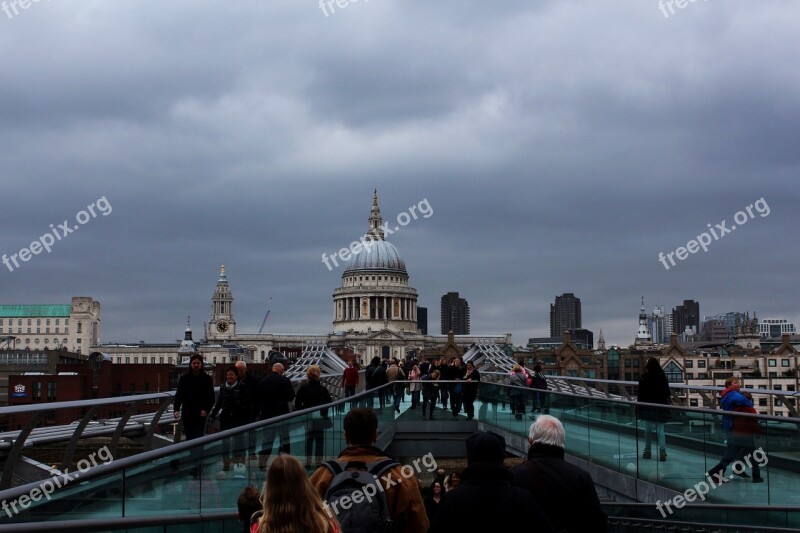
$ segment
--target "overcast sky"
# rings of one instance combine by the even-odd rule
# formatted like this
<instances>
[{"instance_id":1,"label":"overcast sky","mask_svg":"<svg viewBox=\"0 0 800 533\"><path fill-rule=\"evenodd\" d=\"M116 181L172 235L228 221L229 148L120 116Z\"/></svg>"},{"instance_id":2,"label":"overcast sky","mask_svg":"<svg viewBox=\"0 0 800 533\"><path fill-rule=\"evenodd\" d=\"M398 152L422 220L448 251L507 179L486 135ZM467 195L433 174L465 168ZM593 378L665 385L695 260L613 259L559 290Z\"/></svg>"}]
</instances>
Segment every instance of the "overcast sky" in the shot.
<instances>
[{"instance_id":1,"label":"overcast sky","mask_svg":"<svg viewBox=\"0 0 800 533\"><path fill-rule=\"evenodd\" d=\"M162 342L180 338L188 315L197 334L208 319L219 266L226 264L239 332L256 332L269 307L268 332L323 334L332 331L332 292L341 282L342 268L329 271L320 260L364 234L375 187L384 217L394 227L398 214L426 199L434 214L413 220L388 238L402 253L421 305L429 308L429 331L438 334L440 295L456 290L470 302L472 334L512 333L515 345L549 333L549 306L556 295L571 291L582 300L583 326L605 334L606 342L628 346L636 334L640 300L671 309L687 298L699 300L701 315L747 310L800 322L797 237L800 166L800 3L795 0L711 0L660 9L658 0L453 2L374 0L320 7L316 0L218 1L54 0L0 13L0 174L2 178L0 254L13 255L47 232L58 231L61 239L17 267L0 265L0 304L69 303L71 296L91 296L101 303L101 341ZM659 259L724 220L729 233L666 269ZM108 214L78 213L100 198ZM56 227L66 221L79 229L63 237ZM747 222L733 222L741 209Z\"/></svg>"}]
</instances>

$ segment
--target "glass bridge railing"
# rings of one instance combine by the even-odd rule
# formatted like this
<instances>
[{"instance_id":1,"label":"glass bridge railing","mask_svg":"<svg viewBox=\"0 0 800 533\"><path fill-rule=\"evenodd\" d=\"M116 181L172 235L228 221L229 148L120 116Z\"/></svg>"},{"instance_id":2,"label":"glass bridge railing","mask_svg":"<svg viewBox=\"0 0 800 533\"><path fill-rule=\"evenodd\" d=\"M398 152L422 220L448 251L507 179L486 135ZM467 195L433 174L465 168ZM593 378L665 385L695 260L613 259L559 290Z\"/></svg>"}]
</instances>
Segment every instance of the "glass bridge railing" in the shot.
<instances>
[{"instance_id":1,"label":"glass bridge railing","mask_svg":"<svg viewBox=\"0 0 800 533\"><path fill-rule=\"evenodd\" d=\"M336 457L346 445L342 429L343 416L353 407L372 407L379 418L379 432L389 431L397 420L425 423L418 410L410 410L410 396L404 395L398 414L393 410L390 385L331 404L326 423L317 409L295 412L285 416L92 466L60 476L0 492L0 502L6 501L10 510L0 509L0 531L16 531L25 522L29 531L51 531L55 522L98 520L106 524L109 531L125 529L121 521L132 518L164 523L151 531L171 531L166 523L212 516L231 527L224 514L235 512L237 495L247 484L260 488L266 478L257 458L266 445L274 456L282 449L301 459L311 472L323 461ZM721 428L722 411L672 406L648 406L665 412L667 461L660 461L656 450L651 459L643 459L644 424L637 416L637 403L547 391L540 411L533 413L535 394L543 392L481 382L475 406L476 420L483 429L499 429L526 439L533 419L542 411L558 417L566 427L566 453L600 466L683 494L709 479L704 474L719 461L726 449ZM800 528L800 498L793 489L800 479L800 420L738 413L730 415L756 420L762 431L756 443L760 455L750 458L765 464L761 471L764 483L754 483L738 477L718 488L710 488L699 503L721 505L784 506L761 524ZM747 513L737 514L731 509L724 522L749 519ZM451 420L451 414L437 406L437 422ZM675 512L690 513L693 505L674 505ZM234 458L230 470L224 471L225 458ZM320 443L320 449L306 448L313 441ZM519 392L522 400L511 400ZM464 410L458 418L465 420Z\"/></svg>"}]
</instances>

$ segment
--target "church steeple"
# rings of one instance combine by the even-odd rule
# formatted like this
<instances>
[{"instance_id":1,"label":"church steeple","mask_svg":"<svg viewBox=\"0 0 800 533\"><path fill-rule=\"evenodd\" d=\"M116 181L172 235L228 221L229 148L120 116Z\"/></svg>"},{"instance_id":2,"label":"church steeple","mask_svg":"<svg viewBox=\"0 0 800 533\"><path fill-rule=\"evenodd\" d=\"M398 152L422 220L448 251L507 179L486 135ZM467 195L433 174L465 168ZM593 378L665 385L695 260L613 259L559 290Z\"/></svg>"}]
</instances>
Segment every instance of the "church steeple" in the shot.
<instances>
[{"instance_id":1,"label":"church steeple","mask_svg":"<svg viewBox=\"0 0 800 533\"><path fill-rule=\"evenodd\" d=\"M602 328L601 328L599 333L598 346L598 350L603 350L603 352L606 348L605 343L605 341Z\"/></svg>"},{"instance_id":2,"label":"church steeple","mask_svg":"<svg viewBox=\"0 0 800 533\"><path fill-rule=\"evenodd\" d=\"M181 362L189 362L182 359L184 358L198 352L197 351L197 344L193 341L192 336L192 331L190 325L190 315L187 319L187 327L185 331L184 339L181 343L177 353L181 356Z\"/></svg>"},{"instance_id":3,"label":"church steeple","mask_svg":"<svg viewBox=\"0 0 800 533\"><path fill-rule=\"evenodd\" d=\"M212 297L212 315L211 320L208 325L207 338L228 339L235 334L235 321L233 317L233 313L232 304L234 300L228 282L224 265L221 265L218 281Z\"/></svg>"},{"instance_id":4,"label":"church steeple","mask_svg":"<svg viewBox=\"0 0 800 533\"><path fill-rule=\"evenodd\" d=\"M192 330L190 324L190 316L191 315L187 316L187 327L185 331L185 335L184 340L189 340L189 341L193 340L192 337Z\"/></svg>"},{"instance_id":5,"label":"church steeple","mask_svg":"<svg viewBox=\"0 0 800 533\"><path fill-rule=\"evenodd\" d=\"M384 240L384 232L382 226L383 223L378 201L377 189L374 189L373 203L370 214L369 221L369 230L367 233L367 238L371 240Z\"/></svg>"},{"instance_id":6,"label":"church steeple","mask_svg":"<svg viewBox=\"0 0 800 533\"><path fill-rule=\"evenodd\" d=\"M642 296L642 300L639 317L639 326L634 345L638 346L641 345L652 345L652 336L649 329L647 319L647 315L645 311L644 300Z\"/></svg>"}]
</instances>

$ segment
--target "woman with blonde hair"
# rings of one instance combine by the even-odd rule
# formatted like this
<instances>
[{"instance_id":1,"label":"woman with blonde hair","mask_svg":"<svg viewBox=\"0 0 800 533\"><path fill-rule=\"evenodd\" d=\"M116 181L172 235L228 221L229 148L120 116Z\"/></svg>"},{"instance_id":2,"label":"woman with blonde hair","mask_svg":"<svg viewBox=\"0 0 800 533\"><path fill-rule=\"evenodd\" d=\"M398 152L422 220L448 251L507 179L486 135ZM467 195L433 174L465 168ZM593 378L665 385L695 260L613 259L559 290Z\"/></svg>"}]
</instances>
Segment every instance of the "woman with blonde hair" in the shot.
<instances>
[{"instance_id":1,"label":"woman with blonde hair","mask_svg":"<svg viewBox=\"0 0 800 533\"><path fill-rule=\"evenodd\" d=\"M300 461L289 455L281 453L268 468L267 476L261 496L262 510L254 515L254 521L251 527L251 533L340 533L339 524L326 507L312 485Z\"/></svg>"}]
</instances>

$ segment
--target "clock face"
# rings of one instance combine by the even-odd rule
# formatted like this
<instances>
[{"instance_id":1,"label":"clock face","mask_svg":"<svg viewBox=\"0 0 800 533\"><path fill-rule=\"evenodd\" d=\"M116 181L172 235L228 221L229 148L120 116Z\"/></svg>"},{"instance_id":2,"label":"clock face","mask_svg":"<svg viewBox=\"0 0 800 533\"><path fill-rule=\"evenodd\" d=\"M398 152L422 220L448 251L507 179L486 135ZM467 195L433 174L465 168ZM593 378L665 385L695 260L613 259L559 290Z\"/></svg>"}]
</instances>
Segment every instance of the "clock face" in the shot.
<instances>
[{"instance_id":1,"label":"clock face","mask_svg":"<svg viewBox=\"0 0 800 533\"><path fill-rule=\"evenodd\" d=\"M217 329L218 331L223 333L227 331L228 330L228 326L227 322L223 321L221 321L217 323Z\"/></svg>"}]
</instances>

